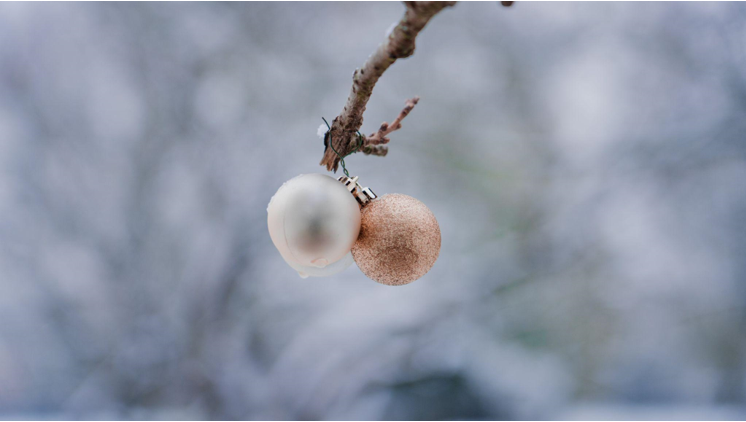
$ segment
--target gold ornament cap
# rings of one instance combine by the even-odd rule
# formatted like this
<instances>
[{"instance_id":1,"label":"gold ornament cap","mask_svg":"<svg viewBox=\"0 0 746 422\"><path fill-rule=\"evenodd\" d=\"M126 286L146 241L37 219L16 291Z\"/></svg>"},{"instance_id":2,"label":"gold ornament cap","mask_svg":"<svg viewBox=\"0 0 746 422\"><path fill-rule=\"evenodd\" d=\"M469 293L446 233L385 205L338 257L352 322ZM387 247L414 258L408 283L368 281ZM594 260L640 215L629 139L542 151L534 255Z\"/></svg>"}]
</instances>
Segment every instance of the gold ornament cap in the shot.
<instances>
[{"instance_id":1,"label":"gold ornament cap","mask_svg":"<svg viewBox=\"0 0 746 422\"><path fill-rule=\"evenodd\" d=\"M441 234L436 218L426 205L412 197L400 194L387 194L367 204L361 211L361 227L359 236L352 248L352 255L358 266L365 275L377 282L388 285L402 285L410 283L422 277L431 269L438 257L441 244Z\"/></svg>"}]
</instances>

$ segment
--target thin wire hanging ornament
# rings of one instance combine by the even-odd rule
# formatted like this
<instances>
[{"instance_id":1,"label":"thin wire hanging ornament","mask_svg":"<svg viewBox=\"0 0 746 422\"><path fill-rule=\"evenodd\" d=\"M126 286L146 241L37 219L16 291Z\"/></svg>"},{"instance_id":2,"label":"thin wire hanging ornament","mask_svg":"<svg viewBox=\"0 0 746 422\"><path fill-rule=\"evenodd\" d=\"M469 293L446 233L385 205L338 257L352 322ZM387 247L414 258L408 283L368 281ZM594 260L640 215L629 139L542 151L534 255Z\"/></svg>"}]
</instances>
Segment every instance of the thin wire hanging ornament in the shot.
<instances>
[{"instance_id":1,"label":"thin wire hanging ornament","mask_svg":"<svg viewBox=\"0 0 746 422\"><path fill-rule=\"evenodd\" d=\"M327 134L329 135L328 144L332 149L335 154L339 157L341 166L344 174L349 178L350 176L348 171L346 168L344 158L359 150L363 143L363 135L357 130L358 142L355 148L347 154L343 156L335 149L332 141L331 132L331 128L329 124L323 116L322 119L328 128Z\"/></svg>"}]
</instances>

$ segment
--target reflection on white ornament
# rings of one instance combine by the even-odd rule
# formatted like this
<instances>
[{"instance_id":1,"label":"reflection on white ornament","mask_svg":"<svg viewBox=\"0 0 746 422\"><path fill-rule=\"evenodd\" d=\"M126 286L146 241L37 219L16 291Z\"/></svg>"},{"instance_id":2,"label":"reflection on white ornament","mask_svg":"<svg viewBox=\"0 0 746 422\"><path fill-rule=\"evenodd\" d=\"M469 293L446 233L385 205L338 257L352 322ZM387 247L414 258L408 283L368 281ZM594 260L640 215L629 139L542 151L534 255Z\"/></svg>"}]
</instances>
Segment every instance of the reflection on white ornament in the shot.
<instances>
[{"instance_id":1,"label":"reflection on white ornament","mask_svg":"<svg viewBox=\"0 0 746 422\"><path fill-rule=\"evenodd\" d=\"M350 251L343 258L326 266L321 268L310 266L303 266L290 261L285 260L292 268L296 270L301 278L314 277L322 277L334 275L346 269L352 265L354 260Z\"/></svg>"}]
</instances>

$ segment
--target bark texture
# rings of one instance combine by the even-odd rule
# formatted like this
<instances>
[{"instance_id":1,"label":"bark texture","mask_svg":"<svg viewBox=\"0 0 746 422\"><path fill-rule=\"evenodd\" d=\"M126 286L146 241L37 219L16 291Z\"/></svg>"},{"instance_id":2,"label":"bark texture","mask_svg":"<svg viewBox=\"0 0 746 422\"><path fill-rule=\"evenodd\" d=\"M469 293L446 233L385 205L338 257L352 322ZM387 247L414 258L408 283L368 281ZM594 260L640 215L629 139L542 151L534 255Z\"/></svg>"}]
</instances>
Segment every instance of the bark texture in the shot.
<instances>
[{"instance_id":1,"label":"bark texture","mask_svg":"<svg viewBox=\"0 0 746 422\"><path fill-rule=\"evenodd\" d=\"M326 148L320 164L330 170L336 171L339 164L339 158L329 146L329 142L333 142L334 147L343 157L356 147L358 140L356 134L363 122L363 114L374 87L380 77L397 59L409 57L414 53L416 36L435 15L445 8L452 6L457 2L424 1L426 2L404 2L406 7L405 14L386 39L367 60L361 68L355 70L351 92L341 113L332 122L330 131L326 134L325 141ZM414 98L407 101L406 106L391 125L384 122L377 132L363 138L362 147L358 150L367 154L383 156L387 153L387 135L401 127L401 121L411 110L420 98Z\"/></svg>"}]
</instances>

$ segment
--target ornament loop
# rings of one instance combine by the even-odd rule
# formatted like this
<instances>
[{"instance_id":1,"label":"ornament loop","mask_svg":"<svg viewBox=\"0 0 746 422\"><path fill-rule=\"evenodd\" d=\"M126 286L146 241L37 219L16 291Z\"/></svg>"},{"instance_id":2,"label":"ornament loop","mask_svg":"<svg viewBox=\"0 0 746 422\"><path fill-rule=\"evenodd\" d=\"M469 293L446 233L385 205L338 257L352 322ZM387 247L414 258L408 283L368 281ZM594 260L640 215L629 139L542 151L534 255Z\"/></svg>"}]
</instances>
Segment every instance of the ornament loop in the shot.
<instances>
[{"instance_id":1,"label":"ornament loop","mask_svg":"<svg viewBox=\"0 0 746 422\"><path fill-rule=\"evenodd\" d=\"M356 152L362 146L363 142L363 135L357 130L358 142L355 148L347 154L343 156L335 149L331 137L331 128L329 124L323 116L322 119L328 128L327 134L329 135L328 144L332 149L335 154L339 157L341 166L344 174L349 178L350 176L348 171L345 165L344 158Z\"/></svg>"}]
</instances>

